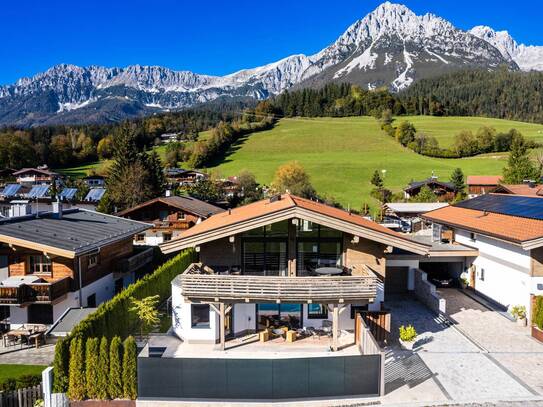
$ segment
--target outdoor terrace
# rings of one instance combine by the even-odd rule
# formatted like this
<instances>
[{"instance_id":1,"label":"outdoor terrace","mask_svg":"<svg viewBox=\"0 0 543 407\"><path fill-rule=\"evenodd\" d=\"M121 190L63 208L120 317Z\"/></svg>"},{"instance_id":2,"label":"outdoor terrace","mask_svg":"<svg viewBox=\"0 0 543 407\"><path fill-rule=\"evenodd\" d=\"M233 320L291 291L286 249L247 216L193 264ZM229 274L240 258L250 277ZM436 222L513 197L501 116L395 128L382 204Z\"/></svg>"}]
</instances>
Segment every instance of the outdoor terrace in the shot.
<instances>
[{"instance_id":1,"label":"outdoor terrace","mask_svg":"<svg viewBox=\"0 0 543 407\"><path fill-rule=\"evenodd\" d=\"M47 282L33 282L31 283L23 282L17 285L8 283L7 280L0 284L0 304L5 305L23 305L29 303L51 303L68 293L70 289L71 279L66 277L57 281L49 283Z\"/></svg>"}]
</instances>

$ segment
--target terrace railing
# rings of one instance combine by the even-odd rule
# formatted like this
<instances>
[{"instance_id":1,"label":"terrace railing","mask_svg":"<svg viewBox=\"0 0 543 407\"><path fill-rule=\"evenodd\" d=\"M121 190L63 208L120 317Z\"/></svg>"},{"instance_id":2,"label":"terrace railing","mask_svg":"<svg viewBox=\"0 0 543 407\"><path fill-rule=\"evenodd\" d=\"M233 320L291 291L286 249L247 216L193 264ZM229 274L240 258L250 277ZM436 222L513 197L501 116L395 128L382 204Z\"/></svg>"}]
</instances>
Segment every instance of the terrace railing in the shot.
<instances>
[{"instance_id":1,"label":"terrace railing","mask_svg":"<svg viewBox=\"0 0 543 407\"><path fill-rule=\"evenodd\" d=\"M138 250L130 256L120 260L117 267L117 272L123 273L136 271L153 261L154 252L154 248L146 248L142 250Z\"/></svg>"},{"instance_id":2,"label":"terrace railing","mask_svg":"<svg viewBox=\"0 0 543 407\"><path fill-rule=\"evenodd\" d=\"M22 284L17 287L12 287L0 286L0 304L11 305L20 305L28 303L51 303L69 292L71 285L71 279L67 277L50 283L38 283Z\"/></svg>"},{"instance_id":3,"label":"terrace railing","mask_svg":"<svg viewBox=\"0 0 543 407\"><path fill-rule=\"evenodd\" d=\"M368 268L364 275L350 276L287 277L234 275L217 275L211 269L200 264L191 264L188 269L174 280L174 284L179 286L184 297L191 300L198 301L229 302L290 302L294 303L311 302L328 304L339 303L352 303L364 300L373 301L376 296L378 279Z\"/></svg>"}]
</instances>

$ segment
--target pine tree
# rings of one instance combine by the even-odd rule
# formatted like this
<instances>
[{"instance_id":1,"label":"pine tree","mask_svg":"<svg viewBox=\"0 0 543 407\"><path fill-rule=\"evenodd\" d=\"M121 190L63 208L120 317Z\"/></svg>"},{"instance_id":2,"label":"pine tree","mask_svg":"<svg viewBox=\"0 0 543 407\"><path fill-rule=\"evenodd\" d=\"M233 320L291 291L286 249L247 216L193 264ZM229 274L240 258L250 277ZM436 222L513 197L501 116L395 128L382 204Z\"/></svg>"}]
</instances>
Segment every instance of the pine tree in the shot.
<instances>
[{"instance_id":1,"label":"pine tree","mask_svg":"<svg viewBox=\"0 0 543 407\"><path fill-rule=\"evenodd\" d=\"M375 170L371 179L370 183L376 187L376 188L381 189L384 187L384 182L378 170Z\"/></svg>"},{"instance_id":2,"label":"pine tree","mask_svg":"<svg viewBox=\"0 0 543 407\"><path fill-rule=\"evenodd\" d=\"M508 160L508 165L503 170L503 182L506 184L520 184L525 180L534 180L538 183L541 176L541 172L539 169L531 159L529 153L528 148L524 139L518 132L513 138Z\"/></svg>"},{"instance_id":3,"label":"pine tree","mask_svg":"<svg viewBox=\"0 0 543 407\"><path fill-rule=\"evenodd\" d=\"M109 374L109 378L108 389L110 398L112 399L123 398L122 369L122 343L119 337L115 336L111 341L110 346L109 362L110 362Z\"/></svg>"},{"instance_id":4,"label":"pine tree","mask_svg":"<svg viewBox=\"0 0 543 407\"><path fill-rule=\"evenodd\" d=\"M54 377L53 384L53 393L64 393L68 390L69 368L69 340L66 338L61 338L56 344L55 348L55 352L53 364L53 373Z\"/></svg>"},{"instance_id":5,"label":"pine tree","mask_svg":"<svg viewBox=\"0 0 543 407\"><path fill-rule=\"evenodd\" d=\"M86 355L85 359L86 365L86 393L88 398L93 399L97 399L99 391L98 386L98 376L99 372L98 368L99 364L99 338L89 338L86 343Z\"/></svg>"},{"instance_id":6,"label":"pine tree","mask_svg":"<svg viewBox=\"0 0 543 407\"><path fill-rule=\"evenodd\" d=\"M96 398L100 400L104 400L108 399L109 367L109 345L107 337L102 337L100 343L99 351L99 355L97 377L97 391Z\"/></svg>"},{"instance_id":7,"label":"pine tree","mask_svg":"<svg viewBox=\"0 0 543 407\"><path fill-rule=\"evenodd\" d=\"M465 178L463 173L461 169L460 168L456 168L451 175L450 180L450 181L454 186L456 190L456 196L461 197L465 196Z\"/></svg>"},{"instance_id":8,"label":"pine tree","mask_svg":"<svg viewBox=\"0 0 543 407\"><path fill-rule=\"evenodd\" d=\"M70 343L69 379L68 396L71 400L79 401L84 399L86 391L84 357L83 340L80 338L73 338Z\"/></svg>"},{"instance_id":9,"label":"pine tree","mask_svg":"<svg viewBox=\"0 0 543 407\"><path fill-rule=\"evenodd\" d=\"M429 203L438 201L437 200L436 196L434 193L428 186L424 185L420 190L418 194L411 199L412 202Z\"/></svg>"},{"instance_id":10,"label":"pine tree","mask_svg":"<svg viewBox=\"0 0 543 407\"><path fill-rule=\"evenodd\" d=\"M137 347L135 339L130 335L124 342L123 363L123 369L122 373L123 377L123 390L124 398L132 400L135 400L137 396Z\"/></svg>"},{"instance_id":11,"label":"pine tree","mask_svg":"<svg viewBox=\"0 0 543 407\"><path fill-rule=\"evenodd\" d=\"M156 151L153 151L145 156L145 166L147 170L148 174L148 184L151 192L153 196L162 196L165 190L166 180L163 169L163 165Z\"/></svg>"}]
</instances>

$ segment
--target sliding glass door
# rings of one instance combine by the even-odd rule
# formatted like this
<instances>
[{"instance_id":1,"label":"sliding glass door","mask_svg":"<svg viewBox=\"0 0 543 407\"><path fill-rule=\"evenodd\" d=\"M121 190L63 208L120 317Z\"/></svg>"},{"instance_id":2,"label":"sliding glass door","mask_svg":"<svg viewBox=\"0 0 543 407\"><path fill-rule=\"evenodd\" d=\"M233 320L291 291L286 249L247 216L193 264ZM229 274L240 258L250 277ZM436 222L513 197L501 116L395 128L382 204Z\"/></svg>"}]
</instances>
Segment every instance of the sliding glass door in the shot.
<instances>
[{"instance_id":1,"label":"sliding glass door","mask_svg":"<svg viewBox=\"0 0 543 407\"><path fill-rule=\"evenodd\" d=\"M288 254L287 250L288 244L288 223L285 221L252 230L243 234L242 239L242 269L244 274L251 275L283 276L287 275L288 263Z\"/></svg>"},{"instance_id":2,"label":"sliding glass door","mask_svg":"<svg viewBox=\"0 0 543 407\"><path fill-rule=\"evenodd\" d=\"M274 329L285 327L292 329L298 329L302 327L302 304L289 304L285 303L281 304L267 303L257 304L257 329L260 330L268 328Z\"/></svg>"}]
</instances>

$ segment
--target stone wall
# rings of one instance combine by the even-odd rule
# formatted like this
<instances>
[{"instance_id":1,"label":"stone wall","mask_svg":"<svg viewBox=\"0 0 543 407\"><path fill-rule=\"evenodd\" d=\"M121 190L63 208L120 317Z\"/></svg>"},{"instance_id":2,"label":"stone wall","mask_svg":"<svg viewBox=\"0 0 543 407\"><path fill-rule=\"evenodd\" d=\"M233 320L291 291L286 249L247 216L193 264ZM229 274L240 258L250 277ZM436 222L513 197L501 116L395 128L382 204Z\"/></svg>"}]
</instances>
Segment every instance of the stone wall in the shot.
<instances>
[{"instance_id":1,"label":"stone wall","mask_svg":"<svg viewBox=\"0 0 543 407\"><path fill-rule=\"evenodd\" d=\"M415 269L415 277L414 292L418 300L424 304L437 314L446 313L446 300L439 295L436 291L436 287L434 285L427 281L427 273L426 273L419 269Z\"/></svg>"}]
</instances>

